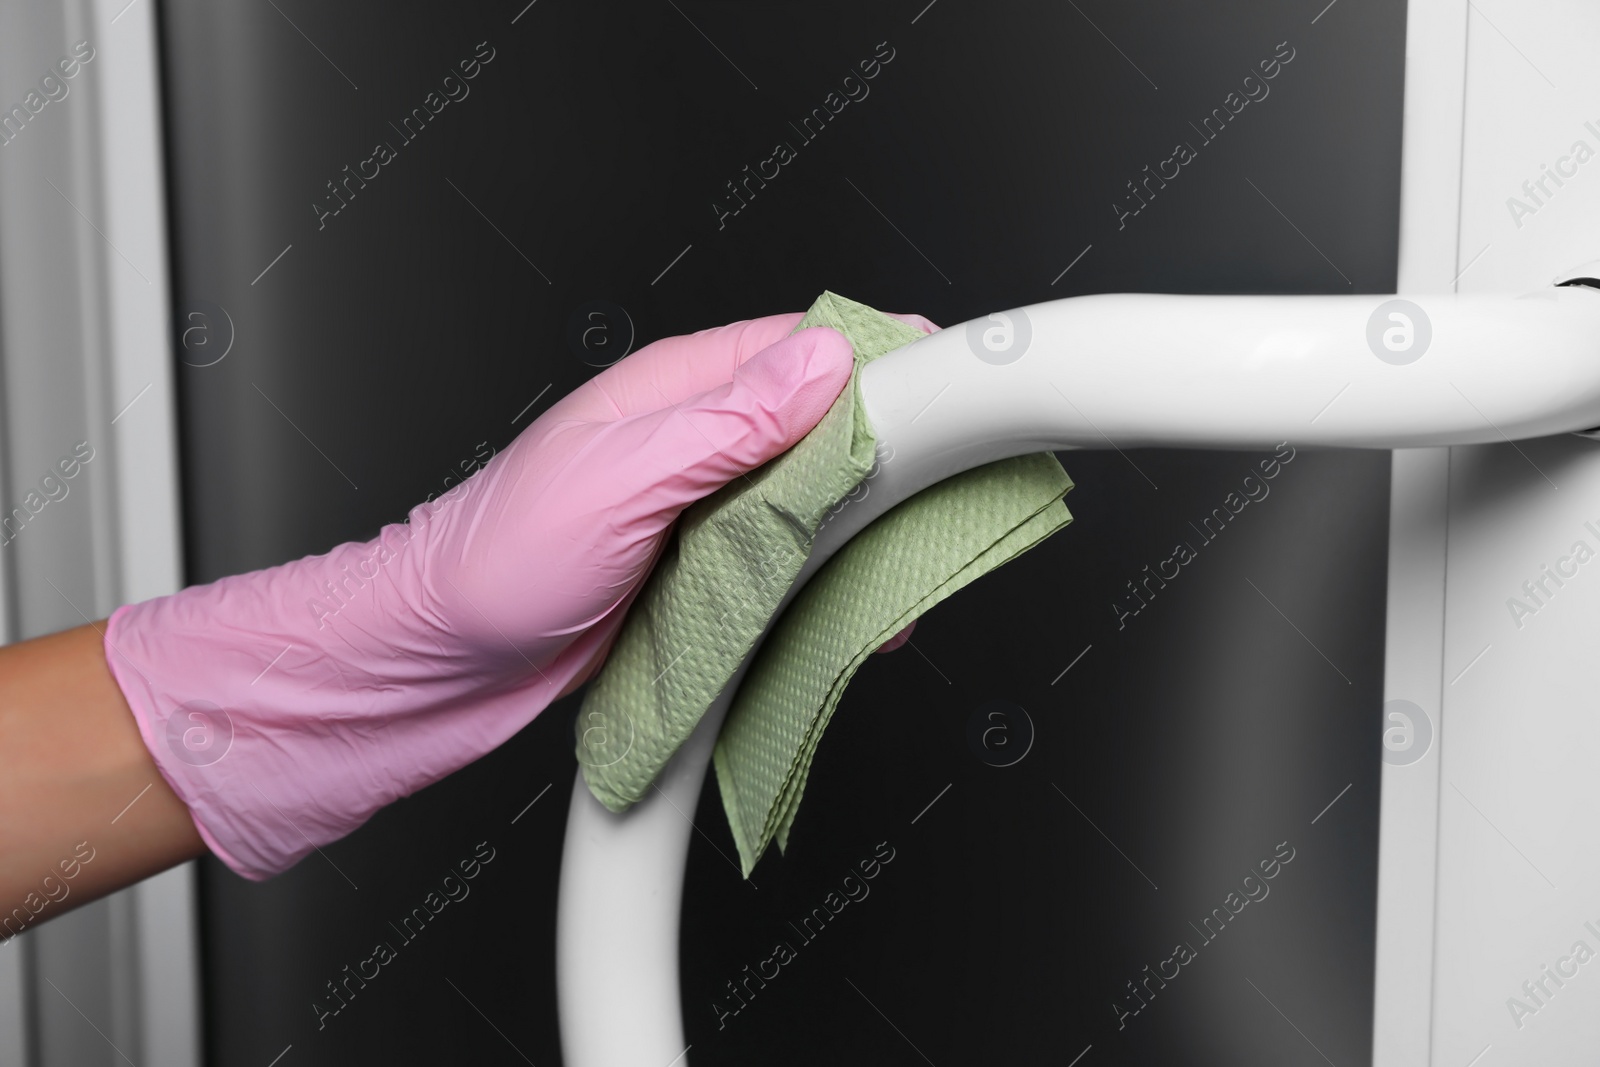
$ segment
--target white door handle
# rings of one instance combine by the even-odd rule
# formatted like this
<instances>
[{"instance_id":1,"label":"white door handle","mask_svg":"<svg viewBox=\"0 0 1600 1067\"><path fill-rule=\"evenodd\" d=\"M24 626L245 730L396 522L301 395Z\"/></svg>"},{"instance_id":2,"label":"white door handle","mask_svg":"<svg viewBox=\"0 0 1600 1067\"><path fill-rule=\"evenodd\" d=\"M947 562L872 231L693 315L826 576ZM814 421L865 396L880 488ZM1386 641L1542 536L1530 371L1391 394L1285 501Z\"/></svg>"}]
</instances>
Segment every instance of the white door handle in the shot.
<instances>
[{"instance_id":1,"label":"white door handle","mask_svg":"<svg viewBox=\"0 0 1600 1067\"><path fill-rule=\"evenodd\" d=\"M1600 428L1600 291L1585 285L1558 285L1521 296L1195 296L1120 294L1079 297L1030 306L944 330L871 362L861 373L862 400L880 441L894 450L862 494L825 527L784 605L819 566L877 515L945 477L997 459L1036 451L1118 447L1269 448L1284 440L1296 446L1395 448L1499 441ZM643 801L621 817L605 810L576 778L562 860L557 943L558 992L564 1060L572 1067L685 1067L686 1057L678 982L678 920L691 824L717 734L749 657ZM1600 273L1580 269L1562 282Z\"/></svg>"}]
</instances>

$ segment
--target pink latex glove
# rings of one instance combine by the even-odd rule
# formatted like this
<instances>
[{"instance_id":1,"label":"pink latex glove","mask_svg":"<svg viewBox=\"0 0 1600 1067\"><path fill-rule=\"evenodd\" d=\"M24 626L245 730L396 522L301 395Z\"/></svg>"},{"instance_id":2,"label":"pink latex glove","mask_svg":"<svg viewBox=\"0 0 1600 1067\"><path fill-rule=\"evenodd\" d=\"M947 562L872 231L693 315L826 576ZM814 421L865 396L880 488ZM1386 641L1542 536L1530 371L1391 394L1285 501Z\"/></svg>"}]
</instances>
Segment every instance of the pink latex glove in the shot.
<instances>
[{"instance_id":1,"label":"pink latex glove","mask_svg":"<svg viewBox=\"0 0 1600 1067\"><path fill-rule=\"evenodd\" d=\"M471 477L367 541L117 609L109 619L105 641L108 664L164 777L187 806L206 845L233 870L250 879L268 878L361 825L382 807L470 763L507 740L554 700L578 687L600 663L683 507L791 447L815 425L846 384L853 364L850 347L836 331L816 327L788 337L802 316L790 313L658 341L627 357L561 399ZM902 317L925 331L935 328L919 316Z\"/></svg>"},{"instance_id":2,"label":"pink latex glove","mask_svg":"<svg viewBox=\"0 0 1600 1067\"><path fill-rule=\"evenodd\" d=\"M516 733L557 697L576 688L601 661L678 514L686 505L787 449L814 426L849 379L851 349L836 332L819 328L788 337L801 316L787 314L659 341L626 358L560 400L471 478L382 530L377 538L117 610L106 628L107 661L137 720L143 741L213 852L245 878L264 879L359 826L378 810L480 757Z\"/></svg>"}]
</instances>

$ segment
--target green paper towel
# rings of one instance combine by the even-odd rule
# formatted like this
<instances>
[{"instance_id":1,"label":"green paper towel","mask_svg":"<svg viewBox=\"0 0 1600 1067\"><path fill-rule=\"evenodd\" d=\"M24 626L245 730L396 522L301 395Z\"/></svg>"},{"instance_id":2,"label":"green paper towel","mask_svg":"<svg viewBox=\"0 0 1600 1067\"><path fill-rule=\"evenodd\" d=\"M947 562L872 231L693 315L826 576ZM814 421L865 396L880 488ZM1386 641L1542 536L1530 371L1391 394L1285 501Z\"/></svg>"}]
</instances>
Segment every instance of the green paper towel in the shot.
<instances>
[{"instance_id":1,"label":"green paper towel","mask_svg":"<svg viewBox=\"0 0 1600 1067\"><path fill-rule=\"evenodd\" d=\"M610 810L620 812L640 800L737 669L776 610L810 552L815 534L825 516L867 475L874 460L875 438L860 402L859 370L867 361L924 336L916 328L825 291L796 329L829 325L847 336L855 349L856 368L848 385L814 429L791 449L686 509L622 626L599 675L588 688L578 722L577 755L590 791Z\"/></svg>"},{"instance_id":2,"label":"green paper towel","mask_svg":"<svg viewBox=\"0 0 1600 1067\"><path fill-rule=\"evenodd\" d=\"M1030 549L1072 520L1061 497L1073 484L1052 454L1044 453L1002 460L950 477L896 506L859 533L817 572L784 611L741 683L713 753L719 786L746 878L774 837L784 850L819 739L854 672L884 641L961 587Z\"/></svg>"},{"instance_id":3,"label":"green paper towel","mask_svg":"<svg viewBox=\"0 0 1600 1067\"><path fill-rule=\"evenodd\" d=\"M851 381L812 432L781 456L687 508L627 618L599 675L587 691L578 724L577 753L589 790L610 810L622 812L641 798L746 657L801 568L824 517L868 475L877 442L860 403L859 370L868 361L923 336L915 328L833 293L823 293L796 329L830 325L852 341L857 364ZM857 592L847 579L812 597L794 635L811 634L824 657L811 664L792 655L777 660L776 674L762 669L758 703L741 703L739 742L717 751L719 780L747 873L774 832L783 846L817 737L860 658L923 610L1071 521L1059 496L1071 485L1052 455L1008 459L946 480L881 517L832 558L794 602L796 607L824 574L866 571L895 587L878 593L874 610L897 605L895 617L906 620L879 636L882 611L851 611ZM884 568L897 544L923 554L910 569ZM776 631L741 687L740 699L778 639Z\"/></svg>"}]
</instances>

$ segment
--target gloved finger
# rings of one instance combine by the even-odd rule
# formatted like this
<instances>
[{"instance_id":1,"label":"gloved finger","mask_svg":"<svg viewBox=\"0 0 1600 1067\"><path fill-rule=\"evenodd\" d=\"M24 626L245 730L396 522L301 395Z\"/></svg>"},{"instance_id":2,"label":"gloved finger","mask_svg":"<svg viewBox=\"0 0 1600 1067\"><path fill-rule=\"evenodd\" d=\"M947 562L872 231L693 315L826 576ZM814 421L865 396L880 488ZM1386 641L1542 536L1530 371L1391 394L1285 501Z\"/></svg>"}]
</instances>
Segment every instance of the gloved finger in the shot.
<instances>
[{"instance_id":1,"label":"gloved finger","mask_svg":"<svg viewBox=\"0 0 1600 1067\"><path fill-rule=\"evenodd\" d=\"M938 332L941 328L920 314L911 313L905 314L888 312L890 316L916 328L927 334Z\"/></svg>"},{"instance_id":2,"label":"gloved finger","mask_svg":"<svg viewBox=\"0 0 1600 1067\"><path fill-rule=\"evenodd\" d=\"M586 453L583 464L607 485L605 495L613 502L615 521L645 523L637 532L648 535L650 526L669 523L684 506L757 467L796 444L822 418L848 382L854 363L852 348L842 334L828 328L812 328L777 341L736 367L730 380L672 406L606 426Z\"/></svg>"},{"instance_id":3,"label":"gloved finger","mask_svg":"<svg viewBox=\"0 0 1600 1067\"><path fill-rule=\"evenodd\" d=\"M915 619L878 648L875 652L880 653L891 652L901 647L909 641L916 624L916 620Z\"/></svg>"},{"instance_id":4,"label":"gloved finger","mask_svg":"<svg viewBox=\"0 0 1600 1067\"><path fill-rule=\"evenodd\" d=\"M663 338L643 347L597 375L560 402L564 415L594 421L608 421L666 408L732 380L735 369L792 332L804 316L800 313L789 313L736 322L686 335Z\"/></svg>"}]
</instances>

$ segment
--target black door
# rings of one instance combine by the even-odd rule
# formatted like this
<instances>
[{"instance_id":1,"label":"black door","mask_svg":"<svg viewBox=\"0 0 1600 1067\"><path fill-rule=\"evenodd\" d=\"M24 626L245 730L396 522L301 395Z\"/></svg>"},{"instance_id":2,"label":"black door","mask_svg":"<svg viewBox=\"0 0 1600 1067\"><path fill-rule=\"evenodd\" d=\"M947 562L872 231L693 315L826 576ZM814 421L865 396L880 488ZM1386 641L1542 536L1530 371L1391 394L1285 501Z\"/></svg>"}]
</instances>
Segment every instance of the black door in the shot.
<instances>
[{"instance_id":1,"label":"black door","mask_svg":"<svg viewBox=\"0 0 1600 1067\"><path fill-rule=\"evenodd\" d=\"M947 324L1034 301L1097 292L1376 293L1394 290L1404 46L1404 5L1245 2L1198 4L896 2L753 5L721 2L410 4L165 0L162 13L176 265L175 314L221 307L236 332L226 359L180 364L188 578L202 582L372 536L476 455L503 444L620 348L741 318L803 308L823 289ZM1115 1064L1365 1064L1370 1058L1388 454L1306 451L1289 441L1277 453L1065 452L1075 523L1047 544L932 611L908 648L871 660L852 685L820 749L790 850L740 881L714 784L702 796L685 896L683 989L692 1063ZM207 1047L215 1065L559 1063L553 957L557 873L573 764L569 697L490 757L380 814L360 832L270 883L249 885L208 859L203 880ZM330 991L461 858L493 851L474 887L352 999ZM808 927L851 870L876 857L876 877Z\"/></svg>"}]
</instances>

